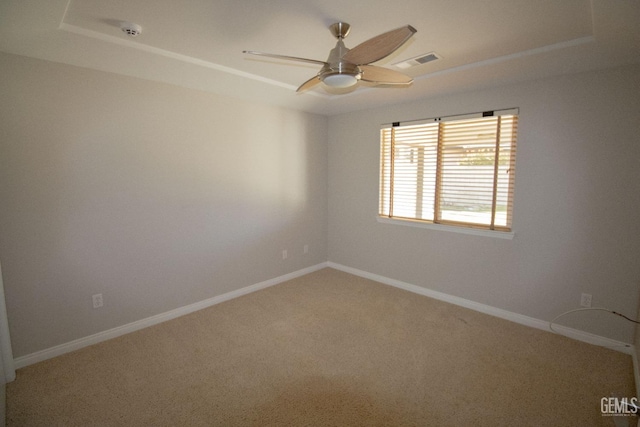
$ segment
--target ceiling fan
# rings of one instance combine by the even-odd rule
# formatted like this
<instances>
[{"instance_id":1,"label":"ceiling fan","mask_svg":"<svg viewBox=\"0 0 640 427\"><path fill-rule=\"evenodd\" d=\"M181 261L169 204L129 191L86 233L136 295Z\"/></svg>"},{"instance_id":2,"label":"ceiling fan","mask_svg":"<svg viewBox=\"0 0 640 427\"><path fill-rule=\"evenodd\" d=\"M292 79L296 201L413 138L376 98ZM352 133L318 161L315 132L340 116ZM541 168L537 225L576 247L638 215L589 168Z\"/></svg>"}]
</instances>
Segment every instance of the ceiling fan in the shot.
<instances>
[{"instance_id":1,"label":"ceiling fan","mask_svg":"<svg viewBox=\"0 0 640 427\"><path fill-rule=\"evenodd\" d=\"M379 35L368 40L351 49L345 47L343 40L349 33L350 27L349 23L340 22L332 24L329 28L334 37L338 39L336 45L331 51L326 61L303 58L252 51L242 51L246 54L256 55L288 60L312 63L322 65L317 75L308 80L298 87L297 92L302 92L312 88L321 82L332 88L348 88L362 81L380 85L408 86L413 82L412 78L400 72L370 64L386 57L402 46L417 30L409 25L404 26Z\"/></svg>"}]
</instances>

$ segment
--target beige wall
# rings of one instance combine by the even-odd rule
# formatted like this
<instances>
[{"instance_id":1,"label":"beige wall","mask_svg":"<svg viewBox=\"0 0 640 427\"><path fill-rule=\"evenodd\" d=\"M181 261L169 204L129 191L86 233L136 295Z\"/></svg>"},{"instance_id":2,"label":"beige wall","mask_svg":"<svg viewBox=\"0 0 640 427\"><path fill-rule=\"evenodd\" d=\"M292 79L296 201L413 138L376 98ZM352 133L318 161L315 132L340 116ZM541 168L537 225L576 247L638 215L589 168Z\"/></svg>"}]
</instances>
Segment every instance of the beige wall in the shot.
<instances>
[{"instance_id":1,"label":"beige wall","mask_svg":"<svg viewBox=\"0 0 640 427\"><path fill-rule=\"evenodd\" d=\"M632 314L637 311L640 244L640 223L636 219L640 206L640 139L639 66L563 77L327 118L273 107L259 106L202 92L0 53L0 249L14 353L18 357L157 314L328 260L543 320L578 306L581 291L593 294L593 304ZM383 224L376 222L378 187L378 132L380 123L519 106L520 132L516 180L515 239L506 240ZM598 312L567 320L568 325L625 342L633 341L634 325ZM91 308L91 294L104 294L105 306L97 311ZM281 250L288 249L290 259L282 261ZM310 244L310 254L302 254L303 244Z\"/></svg>"},{"instance_id":2,"label":"beige wall","mask_svg":"<svg viewBox=\"0 0 640 427\"><path fill-rule=\"evenodd\" d=\"M327 118L273 107L256 105L183 88L0 53L0 248L14 355L18 357L234 290L326 261L327 212ZM93 310L90 296L98 292L104 295L104 308ZM289 259L282 261L282 249L288 249ZM309 244L309 254L303 255L303 245Z\"/></svg>"},{"instance_id":3,"label":"beige wall","mask_svg":"<svg viewBox=\"0 0 640 427\"><path fill-rule=\"evenodd\" d=\"M640 268L640 118L640 66L562 77L427 100L420 102L330 117L329 125L329 261L547 321L565 311L579 307L581 292L593 294L593 307L602 306L634 315L638 305ZM380 223L376 219L378 201L379 125L385 123L506 108L520 107L513 241ZM624 342L633 342L633 324L602 312L587 312L568 318L564 324Z\"/></svg>"}]
</instances>

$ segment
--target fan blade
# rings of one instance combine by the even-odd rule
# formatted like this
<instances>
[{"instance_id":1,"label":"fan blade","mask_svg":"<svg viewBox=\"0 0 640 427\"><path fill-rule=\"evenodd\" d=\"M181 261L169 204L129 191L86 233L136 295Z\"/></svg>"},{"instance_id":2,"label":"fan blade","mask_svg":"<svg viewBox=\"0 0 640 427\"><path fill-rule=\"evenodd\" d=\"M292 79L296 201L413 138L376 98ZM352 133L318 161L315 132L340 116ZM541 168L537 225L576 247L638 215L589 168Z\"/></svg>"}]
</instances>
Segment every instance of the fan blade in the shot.
<instances>
[{"instance_id":1,"label":"fan blade","mask_svg":"<svg viewBox=\"0 0 640 427\"><path fill-rule=\"evenodd\" d=\"M287 60L295 61L312 63L321 65L325 65L327 62L312 59L302 58L282 55L272 54L254 51L243 51L243 53L248 54L268 57Z\"/></svg>"},{"instance_id":2,"label":"fan blade","mask_svg":"<svg viewBox=\"0 0 640 427\"><path fill-rule=\"evenodd\" d=\"M319 76L314 76L314 77L303 83L296 91L297 92L302 92L312 88L313 87L321 82Z\"/></svg>"},{"instance_id":3,"label":"fan blade","mask_svg":"<svg viewBox=\"0 0 640 427\"><path fill-rule=\"evenodd\" d=\"M362 43L352 49L344 55L342 59L357 65L368 64L375 62L391 54L406 42L417 30L408 24L407 26L399 28L377 36Z\"/></svg>"},{"instance_id":4,"label":"fan blade","mask_svg":"<svg viewBox=\"0 0 640 427\"><path fill-rule=\"evenodd\" d=\"M371 82L379 84L398 85L409 85L414 81L411 77L399 72L389 69L371 65L362 65L358 67L362 70L361 81Z\"/></svg>"}]
</instances>

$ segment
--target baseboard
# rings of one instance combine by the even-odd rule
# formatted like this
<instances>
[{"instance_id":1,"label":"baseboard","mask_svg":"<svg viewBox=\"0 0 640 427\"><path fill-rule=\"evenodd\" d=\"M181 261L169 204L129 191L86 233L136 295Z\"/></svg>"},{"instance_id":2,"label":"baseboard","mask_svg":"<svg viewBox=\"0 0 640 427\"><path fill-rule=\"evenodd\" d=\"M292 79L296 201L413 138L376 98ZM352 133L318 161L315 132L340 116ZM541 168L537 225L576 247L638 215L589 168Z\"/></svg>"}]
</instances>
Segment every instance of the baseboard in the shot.
<instances>
[{"instance_id":1,"label":"baseboard","mask_svg":"<svg viewBox=\"0 0 640 427\"><path fill-rule=\"evenodd\" d=\"M142 329L251 293L313 272L326 267L332 268L425 296L514 322L539 329L549 331L549 322L515 313L447 294L346 266L332 262L325 262L230 292L205 300L95 334L14 359L14 364L16 369L24 367L73 351ZM554 329L563 335L581 341L613 349L632 356L634 364L634 374L637 387L640 383L640 370L635 349L631 344L625 343L560 325L554 325Z\"/></svg>"},{"instance_id":2,"label":"baseboard","mask_svg":"<svg viewBox=\"0 0 640 427\"><path fill-rule=\"evenodd\" d=\"M186 315L229 300L308 274L328 266L326 262L319 264L252 285L176 309L98 333L14 359L16 369L24 367L73 351L136 331L151 326Z\"/></svg>"},{"instance_id":3,"label":"baseboard","mask_svg":"<svg viewBox=\"0 0 640 427\"><path fill-rule=\"evenodd\" d=\"M549 322L479 303L469 300L429 289L346 266L332 262L328 262L326 266L362 277L428 297L460 306L527 326L551 332L549 328ZM562 335L584 342L612 349L627 354L632 355L635 353L633 345L586 332L563 326L554 324L554 329ZM638 377L636 373L636 384L638 384Z\"/></svg>"}]
</instances>

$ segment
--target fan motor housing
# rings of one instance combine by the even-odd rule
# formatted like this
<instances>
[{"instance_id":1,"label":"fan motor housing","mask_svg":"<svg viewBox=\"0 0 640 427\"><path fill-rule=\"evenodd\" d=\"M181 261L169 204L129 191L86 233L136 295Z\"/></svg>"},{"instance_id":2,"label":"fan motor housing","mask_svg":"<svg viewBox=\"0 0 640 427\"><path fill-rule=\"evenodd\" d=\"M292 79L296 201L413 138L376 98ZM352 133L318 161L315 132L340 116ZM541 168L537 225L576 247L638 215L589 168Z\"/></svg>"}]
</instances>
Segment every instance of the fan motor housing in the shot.
<instances>
[{"instance_id":1,"label":"fan motor housing","mask_svg":"<svg viewBox=\"0 0 640 427\"><path fill-rule=\"evenodd\" d=\"M361 77L361 71L359 67L353 64L344 61L331 64L322 68L319 74L319 77L324 83L334 87L347 87L356 83Z\"/></svg>"},{"instance_id":2,"label":"fan motor housing","mask_svg":"<svg viewBox=\"0 0 640 427\"><path fill-rule=\"evenodd\" d=\"M342 88L354 85L361 77L361 70L357 65L341 59L349 50L344 44L341 37L339 37L335 47L331 51L325 65L322 68L318 74L319 79L329 86ZM335 27L340 24L334 24L331 28L333 33ZM349 32L347 27L346 32Z\"/></svg>"}]
</instances>

